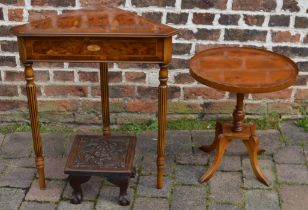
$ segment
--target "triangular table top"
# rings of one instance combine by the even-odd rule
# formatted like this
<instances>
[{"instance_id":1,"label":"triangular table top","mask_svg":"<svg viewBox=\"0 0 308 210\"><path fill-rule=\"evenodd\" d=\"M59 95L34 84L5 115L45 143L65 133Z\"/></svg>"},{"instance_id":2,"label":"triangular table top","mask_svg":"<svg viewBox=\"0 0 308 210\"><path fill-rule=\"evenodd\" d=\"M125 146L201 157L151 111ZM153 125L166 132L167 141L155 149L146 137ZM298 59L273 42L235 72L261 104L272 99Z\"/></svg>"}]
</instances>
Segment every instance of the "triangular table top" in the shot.
<instances>
[{"instance_id":1,"label":"triangular table top","mask_svg":"<svg viewBox=\"0 0 308 210\"><path fill-rule=\"evenodd\" d=\"M78 10L66 13L62 15L55 16L41 20L31 22L24 25L13 27L11 31L17 36L89 36L112 37L156 37L169 37L177 33L177 30L171 27L148 20L131 12L116 8L100 7L101 8Z\"/></svg>"}]
</instances>

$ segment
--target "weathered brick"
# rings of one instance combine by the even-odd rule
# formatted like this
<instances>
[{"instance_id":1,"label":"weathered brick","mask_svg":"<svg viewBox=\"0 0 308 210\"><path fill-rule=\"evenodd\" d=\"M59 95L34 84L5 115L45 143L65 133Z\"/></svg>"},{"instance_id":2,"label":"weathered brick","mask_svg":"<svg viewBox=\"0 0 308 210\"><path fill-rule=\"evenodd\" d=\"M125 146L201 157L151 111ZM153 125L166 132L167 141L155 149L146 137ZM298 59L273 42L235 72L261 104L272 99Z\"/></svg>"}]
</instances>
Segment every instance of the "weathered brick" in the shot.
<instances>
[{"instance_id":1,"label":"weathered brick","mask_svg":"<svg viewBox=\"0 0 308 210\"><path fill-rule=\"evenodd\" d=\"M161 189L159 189L155 188L155 176L141 176L140 179L138 186L138 194L139 196L156 197L168 197L171 193L171 181L169 177L166 177L164 180L164 187Z\"/></svg>"},{"instance_id":2,"label":"weathered brick","mask_svg":"<svg viewBox=\"0 0 308 210\"><path fill-rule=\"evenodd\" d=\"M185 69L189 67L189 60L185 59L175 58L173 58L169 67L171 69Z\"/></svg>"},{"instance_id":3,"label":"weathered brick","mask_svg":"<svg viewBox=\"0 0 308 210\"><path fill-rule=\"evenodd\" d=\"M78 72L79 80L79 81L84 82L98 82L99 80L98 76L99 78L98 72L90 72L84 71L80 71Z\"/></svg>"},{"instance_id":4,"label":"weathered brick","mask_svg":"<svg viewBox=\"0 0 308 210\"><path fill-rule=\"evenodd\" d=\"M227 47L239 47L239 45L231 44L196 44L196 53L200 52L204 50L213 49L211 48Z\"/></svg>"},{"instance_id":5,"label":"weathered brick","mask_svg":"<svg viewBox=\"0 0 308 210\"><path fill-rule=\"evenodd\" d=\"M202 87L186 87L183 89L184 93L184 99L199 99L197 98L206 99L223 99L225 95L226 94L222 91L219 91L212 88Z\"/></svg>"},{"instance_id":6,"label":"weathered brick","mask_svg":"<svg viewBox=\"0 0 308 210\"><path fill-rule=\"evenodd\" d=\"M246 198L247 200L245 205L246 209L263 209L280 210L279 203L279 199L277 194L278 193L274 191L258 190L248 190L250 191L246 191Z\"/></svg>"},{"instance_id":7,"label":"weathered brick","mask_svg":"<svg viewBox=\"0 0 308 210\"><path fill-rule=\"evenodd\" d=\"M118 71L109 71L108 74L108 81L111 83L117 83L122 82L122 72Z\"/></svg>"},{"instance_id":8,"label":"weathered brick","mask_svg":"<svg viewBox=\"0 0 308 210\"><path fill-rule=\"evenodd\" d=\"M10 31L11 26L7 25L1 25L0 28L0 36L13 36L13 35Z\"/></svg>"},{"instance_id":9,"label":"weathered brick","mask_svg":"<svg viewBox=\"0 0 308 210\"><path fill-rule=\"evenodd\" d=\"M299 33L293 34L292 35L290 31L273 31L272 34L272 41L275 42L299 42L300 40L300 35Z\"/></svg>"},{"instance_id":10,"label":"weathered brick","mask_svg":"<svg viewBox=\"0 0 308 210\"><path fill-rule=\"evenodd\" d=\"M260 11L267 11L267 12L275 10L276 6L276 0L266 0L268 1L260 0L234 0L233 2L232 9L235 10L241 10Z\"/></svg>"},{"instance_id":11,"label":"weathered brick","mask_svg":"<svg viewBox=\"0 0 308 210\"><path fill-rule=\"evenodd\" d=\"M26 101L12 100L0 100L0 111L5 111L12 110L16 109L23 108L27 107L27 103Z\"/></svg>"},{"instance_id":12,"label":"weathered brick","mask_svg":"<svg viewBox=\"0 0 308 210\"><path fill-rule=\"evenodd\" d=\"M74 72L70 71L54 71L54 80L57 81L74 81Z\"/></svg>"},{"instance_id":13,"label":"weathered brick","mask_svg":"<svg viewBox=\"0 0 308 210\"><path fill-rule=\"evenodd\" d=\"M234 106L234 102L227 102L223 101L223 102L216 101L214 102L206 102L203 104L203 108L206 113L213 114L219 114L217 113L225 114L229 114L233 112Z\"/></svg>"},{"instance_id":14,"label":"weathered brick","mask_svg":"<svg viewBox=\"0 0 308 210\"><path fill-rule=\"evenodd\" d=\"M174 79L176 84L184 84L191 83L195 82L194 78L192 78L192 76L188 73L180 73L178 74L174 77Z\"/></svg>"},{"instance_id":15,"label":"weathered brick","mask_svg":"<svg viewBox=\"0 0 308 210\"><path fill-rule=\"evenodd\" d=\"M24 81L24 73L19 71L20 72L14 71L5 71L5 73L4 80L7 81Z\"/></svg>"},{"instance_id":16,"label":"weathered brick","mask_svg":"<svg viewBox=\"0 0 308 210\"><path fill-rule=\"evenodd\" d=\"M125 0L80 0L80 3L82 7L95 6L99 6L103 5L107 6L116 7L122 5L126 4L125 3Z\"/></svg>"},{"instance_id":17,"label":"weathered brick","mask_svg":"<svg viewBox=\"0 0 308 210\"><path fill-rule=\"evenodd\" d=\"M238 22L240 18L240 15L226 14L221 14L219 20L218 19L219 24L224 25L238 25Z\"/></svg>"},{"instance_id":18,"label":"weathered brick","mask_svg":"<svg viewBox=\"0 0 308 210\"><path fill-rule=\"evenodd\" d=\"M174 6L175 6L175 0L132 0L132 5L139 7L157 6L159 7Z\"/></svg>"},{"instance_id":19,"label":"weathered brick","mask_svg":"<svg viewBox=\"0 0 308 210\"><path fill-rule=\"evenodd\" d=\"M157 102L150 100L129 100L127 104L126 111L131 112L157 112Z\"/></svg>"},{"instance_id":20,"label":"weathered brick","mask_svg":"<svg viewBox=\"0 0 308 210\"><path fill-rule=\"evenodd\" d=\"M24 5L24 0L1 0L0 3L7 5L11 5L22 6Z\"/></svg>"},{"instance_id":21,"label":"weathered brick","mask_svg":"<svg viewBox=\"0 0 308 210\"><path fill-rule=\"evenodd\" d=\"M287 89L283 90L269 93L253 94L252 95L253 99L289 99L291 97L292 91L291 89Z\"/></svg>"},{"instance_id":22,"label":"weathered brick","mask_svg":"<svg viewBox=\"0 0 308 210\"><path fill-rule=\"evenodd\" d=\"M226 9L227 0L208 0L204 1L196 0L182 0L182 8L185 9L191 9L195 8L206 9L212 8L219 9Z\"/></svg>"},{"instance_id":23,"label":"weathered brick","mask_svg":"<svg viewBox=\"0 0 308 210\"><path fill-rule=\"evenodd\" d=\"M298 111L296 107L298 107L298 104L293 102L271 102L273 103L268 103L268 112L276 112L282 114L298 114Z\"/></svg>"},{"instance_id":24,"label":"weathered brick","mask_svg":"<svg viewBox=\"0 0 308 210\"><path fill-rule=\"evenodd\" d=\"M56 101L48 100L40 100L38 101L38 105L39 111L43 112L50 111L64 112L71 111L77 111L79 104L77 100L65 99L63 100L54 100Z\"/></svg>"},{"instance_id":25,"label":"weathered brick","mask_svg":"<svg viewBox=\"0 0 308 210\"><path fill-rule=\"evenodd\" d=\"M285 10L287 10L293 12L298 12L300 11L300 7L298 5L298 1L296 0L283 0L283 5L282 9Z\"/></svg>"},{"instance_id":26,"label":"weathered brick","mask_svg":"<svg viewBox=\"0 0 308 210\"><path fill-rule=\"evenodd\" d=\"M173 54L175 55L179 55L190 54L191 46L193 45L189 44L175 43L173 45Z\"/></svg>"},{"instance_id":27,"label":"weathered brick","mask_svg":"<svg viewBox=\"0 0 308 210\"><path fill-rule=\"evenodd\" d=\"M290 23L290 16L286 15L272 15L271 17L270 15L269 26L275 27L276 26L281 26L288 27Z\"/></svg>"},{"instance_id":28,"label":"weathered brick","mask_svg":"<svg viewBox=\"0 0 308 210\"><path fill-rule=\"evenodd\" d=\"M307 57L308 55L308 48L295 47L281 46L276 46L278 47L273 47L273 51L285 55L289 57L297 57L295 56L303 57Z\"/></svg>"},{"instance_id":29,"label":"weathered brick","mask_svg":"<svg viewBox=\"0 0 308 210\"><path fill-rule=\"evenodd\" d=\"M194 32L188 29L179 29L179 34L178 32L177 38L182 39L189 40L194 38Z\"/></svg>"},{"instance_id":30,"label":"weathered brick","mask_svg":"<svg viewBox=\"0 0 308 210\"><path fill-rule=\"evenodd\" d=\"M212 29L199 29L195 34L195 38L199 40L218 40L218 39L220 35L220 30L216 29L210 30Z\"/></svg>"},{"instance_id":31,"label":"weathered brick","mask_svg":"<svg viewBox=\"0 0 308 210\"><path fill-rule=\"evenodd\" d=\"M75 0L32 0L31 2L32 6L45 6L62 7L67 7L71 6L74 7L75 5Z\"/></svg>"},{"instance_id":32,"label":"weathered brick","mask_svg":"<svg viewBox=\"0 0 308 210\"><path fill-rule=\"evenodd\" d=\"M145 17L145 18L153 21L159 23L161 22L162 14L161 12L146 12L141 14L143 15L141 16Z\"/></svg>"},{"instance_id":33,"label":"weathered brick","mask_svg":"<svg viewBox=\"0 0 308 210\"><path fill-rule=\"evenodd\" d=\"M0 96L17 96L18 94L17 86L9 85L0 85Z\"/></svg>"},{"instance_id":34,"label":"weathered brick","mask_svg":"<svg viewBox=\"0 0 308 210\"><path fill-rule=\"evenodd\" d=\"M296 84L296 85L301 86L299 85L303 86L306 86L307 85L308 77L307 75L299 75L298 77L297 75Z\"/></svg>"},{"instance_id":35,"label":"weathered brick","mask_svg":"<svg viewBox=\"0 0 308 210\"><path fill-rule=\"evenodd\" d=\"M304 61L305 62L298 62L297 65L299 69L299 71L306 72L308 71L308 62Z\"/></svg>"},{"instance_id":36,"label":"weathered brick","mask_svg":"<svg viewBox=\"0 0 308 210\"><path fill-rule=\"evenodd\" d=\"M125 78L127 82L134 82L141 83L145 83L146 75L144 72L126 72L125 74Z\"/></svg>"},{"instance_id":37,"label":"weathered brick","mask_svg":"<svg viewBox=\"0 0 308 210\"><path fill-rule=\"evenodd\" d=\"M306 185L282 185L280 188L279 193L280 191L281 204L282 210L294 209L303 210L307 208L308 192L308 186Z\"/></svg>"},{"instance_id":38,"label":"weathered brick","mask_svg":"<svg viewBox=\"0 0 308 210\"><path fill-rule=\"evenodd\" d=\"M189 102L180 101L170 102L169 100L168 107L168 113L189 114L195 113L199 113L203 110L202 109L199 103Z\"/></svg>"},{"instance_id":39,"label":"weathered brick","mask_svg":"<svg viewBox=\"0 0 308 210\"><path fill-rule=\"evenodd\" d=\"M141 99L143 98L150 99L157 99L158 97L158 87L152 87L142 86L138 86L137 89L137 97ZM170 99L179 98L180 94L180 88L178 87L173 86L169 86L168 91L168 98Z\"/></svg>"},{"instance_id":40,"label":"weathered brick","mask_svg":"<svg viewBox=\"0 0 308 210\"><path fill-rule=\"evenodd\" d=\"M297 91L296 90L295 99L300 100L307 100L308 98L308 89L299 89Z\"/></svg>"},{"instance_id":41,"label":"weathered brick","mask_svg":"<svg viewBox=\"0 0 308 210\"><path fill-rule=\"evenodd\" d=\"M176 167L175 178L176 184L194 185L198 185L199 184L198 179L199 179L201 174L205 171L205 167L203 166L182 165L179 165Z\"/></svg>"},{"instance_id":42,"label":"weathered brick","mask_svg":"<svg viewBox=\"0 0 308 210\"><path fill-rule=\"evenodd\" d=\"M176 187L175 185L173 200L171 206L171 210L188 209L192 209L196 210L205 209L205 204L204 200L206 196L205 190L201 187L183 186L181 186L177 185Z\"/></svg>"},{"instance_id":43,"label":"weathered brick","mask_svg":"<svg viewBox=\"0 0 308 210\"><path fill-rule=\"evenodd\" d=\"M55 16L57 15L57 11L51 10L31 10L27 11L29 12L29 21L39 20L42 19L50 17Z\"/></svg>"},{"instance_id":44,"label":"weathered brick","mask_svg":"<svg viewBox=\"0 0 308 210\"><path fill-rule=\"evenodd\" d=\"M73 96L86 97L88 92L87 89L87 87L83 86L75 86L69 85L65 86L61 85L49 85L44 87L44 91L47 97L48 96Z\"/></svg>"},{"instance_id":45,"label":"weathered brick","mask_svg":"<svg viewBox=\"0 0 308 210\"><path fill-rule=\"evenodd\" d=\"M245 13L244 18L245 24L249 25L250 26L262 26L263 23L265 18L263 15L246 15Z\"/></svg>"},{"instance_id":46,"label":"weathered brick","mask_svg":"<svg viewBox=\"0 0 308 210\"><path fill-rule=\"evenodd\" d=\"M2 41L0 42L1 46L1 50L7 52L18 52L18 46L16 41Z\"/></svg>"},{"instance_id":47,"label":"weathered brick","mask_svg":"<svg viewBox=\"0 0 308 210\"><path fill-rule=\"evenodd\" d=\"M275 155L274 153L274 159L276 163L283 164L305 164L305 159L303 151L303 148L302 148L298 146L289 146L279 150Z\"/></svg>"},{"instance_id":48,"label":"weathered brick","mask_svg":"<svg viewBox=\"0 0 308 210\"><path fill-rule=\"evenodd\" d=\"M215 14L209 13L195 13L194 12L192 21L194 24L211 25L213 24L214 17L215 19Z\"/></svg>"},{"instance_id":49,"label":"weathered brick","mask_svg":"<svg viewBox=\"0 0 308 210\"><path fill-rule=\"evenodd\" d=\"M290 183L307 184L308 184L308 178L307 167L304 165L283 164L276 164L277 174L279 181Z\"/></svg>"},{"instance_id":50,"label":"weathered brick","mask_svg":"<svg viewBox=\"0 0 308 210\"><path fill-rule=\"evenodd\" d=\"M9 9L8 12L8 19L11 21L19 21L19 22L23 20L23 9Z\"/></svg>"},{"instance_id":51,"label":"weathered brick","mask_svg":"<svg viewBox=\"0 0 308 210\"><path fill-rule=\"evenodd\" d=\"M293 25L297 28L308 28L308 18L306 17L296 17L295 20L295 25Z\"/></svg>"},{"instance_id":52,"label":"weathered brick","mask_svg":"<svg viewBox=\"0 0 308 210\"><path fill-rule=\"evenodd\" d=\"M167 23L182 24L186 24L188 17L188 13L167 13L167 20L166 18Z\"/></svg>"},{"instance_id":53,"label":"weathered brick","mask_svg":"<svg viewBox=\"0 0 308 210\"><path fill-rule=\"evenodd\" d=\"M140 197L141 198L137 198L134 205L134 209L137 210L152 209L156 209L165 210L169 209L169 205L167 199L152 198Z\"/></svg>"},{"instance_id":54,"label":"weathered brick","mask_svg":"<svg viewBox=\"0 0 308 210\"><path fill-rule=\"evenodd\" d=\"M22 203L20 207L20 210L22 210L37 209L42 210L52 210L56 209L57 205L53 203L46 203L30 202L25 201L23 202Z\"/></svg>"},{"instance_id":55,"label":"weathered brick","mask_svg":"<svg viewBox=\"0 0 308 210\"><path fill-rule=\"evenodd\" d=\"M304 43L308 43L308 35L307 33L303 40Z\"/></svg>"},{"instance_id":56,"label":"weathered brick","mask_svg":"<svg viewBox=\"0 0 308 210\"><path fill-rule=\"evenodd\" d=\"M231 29L227 29L225 32L225 40L229 40L246 41L266 41L266 39L267 31L251 30Z\"/></svg>"},{"instance_id":57,"label":"weathered brick","mask_svg":"<svg viewBox=\"0 0 308 210\"><path fill-rule=\"evenodd\" d=\"M16 67L16 60L14 56L0 56L0 66L3 66Z\"/></svg>"},{"instance_id":58,"label":"weathered brick","mask_svg":"<svg viewBox=\"0 0 308 210\"><path fill-rule=\"evenodd\" d=\"M3 20L4 19L3 14L3 8L0 8L0 20Z\"/></svg>"},{"instance_id":59,"label":"weathered brick","mask_svg":"<svg viewBox=\"0 0 308 210\"><path fill-rule=\"evenodd\" d=\"M15 209L19 209L19 207L24 197L25 193L25 191L21 189L9 188L0 188L0 205L2 209L7 209L7 210L11 209L11 210Z\"/></svg>"}]
</instances>

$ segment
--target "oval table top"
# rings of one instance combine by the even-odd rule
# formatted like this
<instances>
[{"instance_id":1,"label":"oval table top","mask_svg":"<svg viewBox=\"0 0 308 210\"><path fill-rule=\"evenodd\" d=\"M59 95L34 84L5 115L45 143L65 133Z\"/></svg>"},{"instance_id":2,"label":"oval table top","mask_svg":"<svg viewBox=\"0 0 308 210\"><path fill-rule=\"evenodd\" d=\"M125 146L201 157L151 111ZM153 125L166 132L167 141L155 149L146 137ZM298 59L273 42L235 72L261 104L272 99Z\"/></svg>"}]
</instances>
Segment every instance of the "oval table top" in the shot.
<instances>
[{"instance_id":1,"label":"oval table top","mask_svg":"<svg viewBox=\"0 0 308 210\"><path fill-rule=\"evenodd\" d=\"M295 84L298 71L296 64L290 59L282 55L269 51L251 48L231 47L225 47L206 50L196 54L190 61L190 72L193 78L194 78L201 83L213 88L220 90L238 93L259 93L272 92L284 89L294 84Z\"/></svg>"}]
</instances>

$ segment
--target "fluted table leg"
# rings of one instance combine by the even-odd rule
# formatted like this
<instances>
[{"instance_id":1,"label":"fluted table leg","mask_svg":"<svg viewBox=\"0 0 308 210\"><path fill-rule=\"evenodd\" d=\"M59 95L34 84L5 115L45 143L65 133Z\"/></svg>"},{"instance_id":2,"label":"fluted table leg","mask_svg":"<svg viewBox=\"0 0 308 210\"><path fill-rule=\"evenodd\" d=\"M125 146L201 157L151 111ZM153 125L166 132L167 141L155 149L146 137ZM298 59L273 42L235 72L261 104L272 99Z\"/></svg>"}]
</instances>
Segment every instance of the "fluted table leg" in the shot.
<instances>
[{"instance_id":1,"label":"fluted table leg","mask_svg":"<svg viewBox=\"0 0 308 210\"><path fill-rule=\"evenodd\" d=\"M28 105L31 124L33 143L36 159L35 157L36 167L38 172L39 182L40 189L45 189L46 187L45 181L44 166L44 162L40 132L38 117L38 109L36 93L36 87L34 81L34 74L32 66L32 63L26 63L25 65L25 69L24 74L25 72L26 88L28 101Z\"/></svg>"},{"instance_id":2,"label":"fluted table leg","mask_svg":"<svg viewBox=\"0 0 308 210\"><path fill-rule=\"evenodd\" d=\"M167 103L167 98L168 89L167 85L168 75L168 69L167 65L160 65L159 79L160 81L159 89L158 104L158 135L157 156L157 188L160 189L163 187L163 179L165 164L165 154L166 132L166 125Z\"/></svg>"},{"instance_id":3,"label":"fluted table leg","mask_svg":"<svg viewBox=\"0 0 308 210\"><path fill-rule=\"evenodd\" d=\"M100 63L100 74L101 92L101 101L102 111L103 129L103 135L105 136L109 136L111 135L110 124L109 102L109 98L108 77L108 63Z\"/></svg>"}]
</instances>

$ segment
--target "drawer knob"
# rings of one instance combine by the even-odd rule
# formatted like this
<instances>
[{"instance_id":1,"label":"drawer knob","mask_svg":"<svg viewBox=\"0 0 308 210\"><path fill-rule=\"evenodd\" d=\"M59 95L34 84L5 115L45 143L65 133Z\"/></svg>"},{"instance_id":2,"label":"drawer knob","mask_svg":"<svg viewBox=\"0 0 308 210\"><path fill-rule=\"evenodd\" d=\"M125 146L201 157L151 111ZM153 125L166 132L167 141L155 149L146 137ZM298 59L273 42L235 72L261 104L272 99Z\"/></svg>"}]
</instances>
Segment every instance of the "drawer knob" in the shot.
<instances>
[{"instance_id":1,"label":"drawer knob","mask_svg":"<svg viewBox=\"0 0 308 210\"><path fill-rule=\"evenodd\" d=\"M94 45L96 44L92 45L88 45L87 47L87 50L92 52L96 52L101 50L101 47L98 45Z\"/></svg>"}]
</instances>

